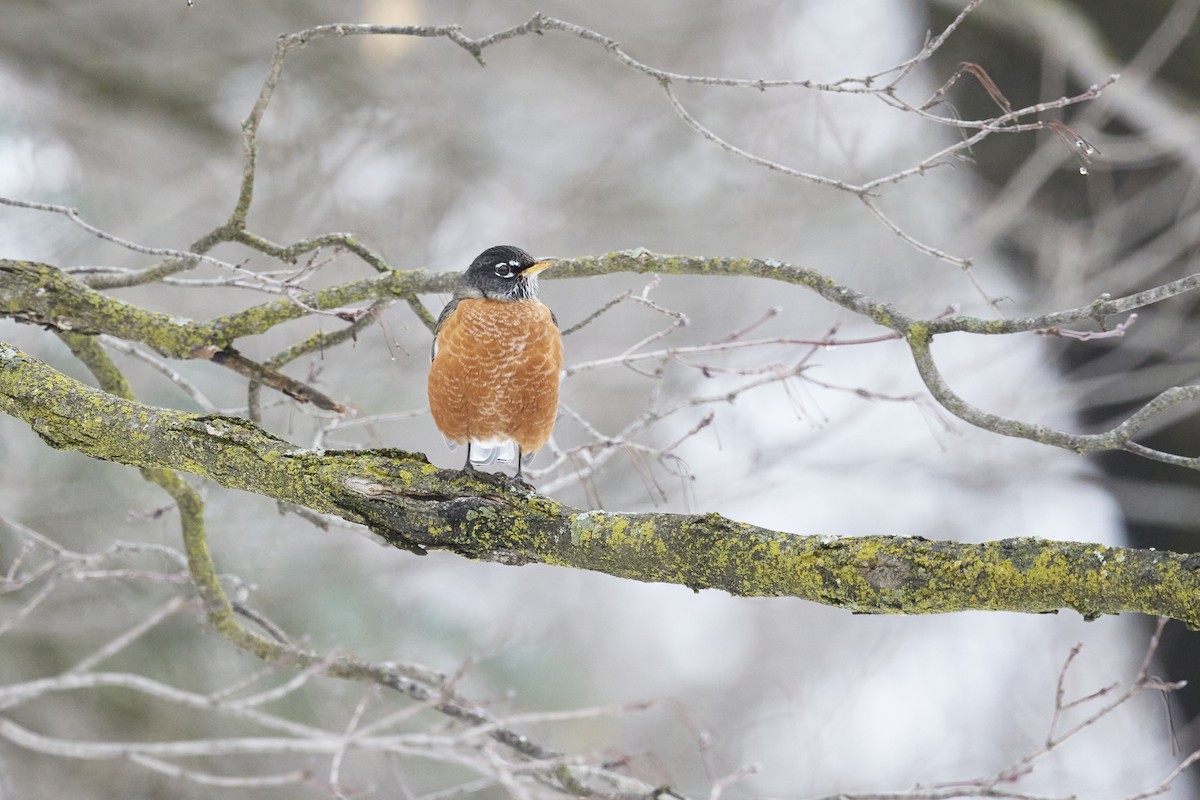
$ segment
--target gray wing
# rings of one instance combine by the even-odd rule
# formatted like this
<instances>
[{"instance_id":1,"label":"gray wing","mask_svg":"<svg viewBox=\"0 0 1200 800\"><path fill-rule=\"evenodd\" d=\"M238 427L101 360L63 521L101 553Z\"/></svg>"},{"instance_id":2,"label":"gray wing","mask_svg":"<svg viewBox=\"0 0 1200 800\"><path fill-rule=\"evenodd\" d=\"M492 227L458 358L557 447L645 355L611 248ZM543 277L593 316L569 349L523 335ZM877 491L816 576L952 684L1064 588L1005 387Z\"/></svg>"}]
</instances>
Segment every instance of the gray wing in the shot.
<instances>
[{"instance_id":1,"label":"gray wing","mask_svg":"<svg viewBox=\"0 0 1200 800\"><path fill-rule=\"evenodd\" d=\"M460 298L455 297L443 309L438 318L434 333L434 337L431 345L430 360L433 361L437 353L437 345L438 335L445 321L457 306Z\"/></svg>"}]
</instances>

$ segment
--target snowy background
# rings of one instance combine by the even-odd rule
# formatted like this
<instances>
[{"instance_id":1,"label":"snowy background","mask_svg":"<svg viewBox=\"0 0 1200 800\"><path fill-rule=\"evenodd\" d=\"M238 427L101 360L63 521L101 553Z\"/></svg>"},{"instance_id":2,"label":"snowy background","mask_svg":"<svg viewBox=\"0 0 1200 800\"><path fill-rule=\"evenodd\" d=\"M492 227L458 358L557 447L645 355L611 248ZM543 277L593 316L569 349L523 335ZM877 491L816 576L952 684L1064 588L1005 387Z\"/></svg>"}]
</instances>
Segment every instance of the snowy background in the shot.
<instances>
[{"instance_id":1,"label":"snowy background","mask_svg":"<svg viewBox=\"0 0 1200 800\"><path fill-rule=\"evenodd\" d=\"M208 526L219 567L256 586L255 605L318 649L344 648L365 658L414 660L451 673L470 661L462 689L518 713L660 701L651 710L531 728L531 735L560 750L635 753L646 780L704 795L712 780L754 763L758 769L724 790L735 797L898 791L989 776L1044 746L1059 672L1073 644L1085 644L1066 681L1070 695L1133 679L1152 628L1142 619L972 613L940 618L867 618L790 599L750 600L550 568L476 564L444 553L418 559L340 530L325 533L259 499L208 486ZM915 238L975 262L970 274L908 246L852 196L765 170L727 153L686 128L654 81L622 67L599 46L551 32L488 48L486 69L445 39L329 38L292 53L261 132L260 174L249 227L279 243L330 231L352 231L397 268L462 269L486 246L510 242L539 255L574 256L642 246L658 252L774 258L819 270L916 315L990 312L975 282L1014 315L1082 305L1098 295L1097 262L1068 273L1088 239L1059 244L1116 206L1113 176L1083 176L1050 134L1027 134L1035 158L1055 158L1056 180L1091 198L1069 230L1044 219L1040 243L1013 244L1027 229L986 230L999 185L967 161L882 190L879 205ZM682 73L827 81L881 70L912 56L950 17L919 2L420 3L416 0L322 3L130 0L120 4L9 2L0 48L0 196L73 205L94 225L141 244L183 248L230 213L241 173L239 127L259 88L278 34L325 22L458 23L473 37L523 22L536 10L600 31L649 65ZM1123 512L1096 464L1066 453L973 430L923 400L923 390L901 342L819 349L779 345L712 360L742 372L809 359L806 376L744 392L735 401L681 409L637 440L654 448L674 442L714 411L713 423L681 444L671 468L617 453L586 487L566 469L536 476L564 502L623 510L708 511L795 534L899 534L975 541L1021 535L1126 543ZM788 88L767 92L680 85L677 93L690 112L729 142L797 169L858 183L907 167L957 140L957 132L895 111L877 99ZM130 515L165 503L134 471L47 449L22 422L0 417L0 515L83 551L120 539L178 544L176 518ZM963 396L992 412L1077 429L1086 388L1063 375L1064 350L1118 345L956 336L935 345L944 373ZM1178 760L1162 698L1147 693L1042 760L1015 790L1118 799L1159 784ZM781 307L754 335L810 339L875 336L880 330L798 288L741 280L664 278L650 296L691 321L651 347L708 343ZM429 334L402 303L351 345L290 368L368 415L423 410ZM0 640L0 677L16 681L71 662L72 639L103 638L147 597L137 587L99 603L74 586ZM671 365L659 381L620 366L579 372L564 384L563 401L603 433L615 434L654 404L723 393L750 378ZM0 797L51 796L208 796L211 791L116 763L88 763L34 754L0 739ZM97 240L58 216L0 206L0 255L67 265L145 266L153 260ZM25 725L70 719L70 738L182 736L179 721L113 700L25 712ZM626 301L567 339L568 366L612 355L671 322L647 307ZM181 622L138 666L184 682L244 661ZM425 413L330 432L328 446L420 449L440 466L458 467ZM566 327L649 278L632 274L559 282L549 272L541 294ZM248 291L151 287L118 292L133 302L202 320L265 299ZM173 364L223 409L245 406L244 387L209 363ZM0 337L81 378L86 374L55 339L2 320ZM191 400L140 363L120 355L144 402L194 410ZM269 429L304 446L316 440L318 422L270 396ZM1019 105L1060 96L1066 68L1044 53L1042 83L1010 88ZM238 344L250 357L266 358L322 323L305 322ZM924 100L955 68L935 59L901 85L906 100ZM369 274L345 254L320 273L328 284ZM567 449L588 440L583 424L564 416L554 444ZM268 259L224 245L214 255L265 270ZM996 137L980 146L989 169L1011 144ZM1152 285L1152 269L1107 288ZM327 688L352 709L359 688ZM392 776L362 769L387 797ZM12 536L0 541L0 565L15 554ZM424 298L435 314L446 297Z\"/></svg>"}]
</instances>

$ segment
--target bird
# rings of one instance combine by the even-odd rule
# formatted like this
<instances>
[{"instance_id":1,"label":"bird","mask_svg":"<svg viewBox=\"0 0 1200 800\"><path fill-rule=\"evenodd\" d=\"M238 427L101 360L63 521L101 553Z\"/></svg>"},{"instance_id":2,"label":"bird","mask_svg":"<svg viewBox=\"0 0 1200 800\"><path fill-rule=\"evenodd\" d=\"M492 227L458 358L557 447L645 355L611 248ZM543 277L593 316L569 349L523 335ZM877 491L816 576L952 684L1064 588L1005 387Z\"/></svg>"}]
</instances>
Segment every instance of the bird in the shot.
<instances>
[{"instance_id":1,"label":"bird","mask_svg":"<svg viewBox=\"0 0 1200 800\"><path fill-rule=\"evenodd\" d=\"M549 439L557 417L560 374L563 361L563 342L554 314L538 298L537 275L558 261L553 258L535 259L519 247L503 245L486 248L468 267L436 323L427 388L432 419L452 450L461 445L468 447L464 471L498 462L517 461L516 479L520 481L523 467Z\"/></svg>"}]
</instances>

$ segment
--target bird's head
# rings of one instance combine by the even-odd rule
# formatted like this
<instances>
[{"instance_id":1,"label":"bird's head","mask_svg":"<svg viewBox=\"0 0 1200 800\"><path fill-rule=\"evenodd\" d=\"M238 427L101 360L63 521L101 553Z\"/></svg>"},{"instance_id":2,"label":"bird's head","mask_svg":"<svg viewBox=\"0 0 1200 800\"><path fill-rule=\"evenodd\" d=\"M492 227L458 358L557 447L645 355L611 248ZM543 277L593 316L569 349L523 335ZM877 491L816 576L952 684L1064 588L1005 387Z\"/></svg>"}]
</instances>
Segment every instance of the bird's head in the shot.
<instances>
[{"instance_id":1,"label":"bird's head","mask_svg":"<svg viewBox=\"0 0 1200 800\"><path fill-rule=\"evenodd\" d=\"M490 299L503 300L519 300L537 297L537 274L554 264L557 259L552 258L537 260L520 248L505 245L491 247L476 257L466 272L465 285L468 292Z\"/></svg>"}]
</instances>

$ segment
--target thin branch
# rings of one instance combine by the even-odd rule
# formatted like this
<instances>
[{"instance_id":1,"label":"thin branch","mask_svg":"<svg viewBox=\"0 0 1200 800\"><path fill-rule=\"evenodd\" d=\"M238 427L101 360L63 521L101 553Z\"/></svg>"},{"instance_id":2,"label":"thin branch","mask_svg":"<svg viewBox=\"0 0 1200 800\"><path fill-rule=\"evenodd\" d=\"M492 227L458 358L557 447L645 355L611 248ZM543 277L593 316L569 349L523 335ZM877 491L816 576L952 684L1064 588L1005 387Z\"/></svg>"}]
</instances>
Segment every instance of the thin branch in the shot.
<instances>
[{"instance_id":1,"label":"thin branch","mask_svg":"<svg viewBox=\"0 0 1200 800\"><path fill-rule=\"evenodd\" d=\"M1178 296L1193 292L1200 288L1200 272L1116 299L1105 293L1088 305L1032 317L995 320L956 315L928 322L926 326L931 335L954 332L964 332L988 335L1008 334L1057 328L1061 326L1090 321L1106 326L1109 317L1127 313Z\"/></svg>"},{"instance_id":2,"label":"thin branch","mask_svg":"<svg viewBox=\"0 0 1200 800\"><path fill-rule=\"evenodd\" d=\"M205 413L221 413L220 409L193 383L172 367L165 361L129 343L103 333L99 339L107 347L132 356L146 363L173 383L199 406Z\"/></svg>"},{"instance_id":3,"label":"thin branch","mask_svg":"<svg viewBox=\"0 0 1200 800\"><path fill-rule=\"evenodd\" d=\"M107 241L134 252L150 255L165 256L183 262L200 262L207 263L232 272L250 275L255 274L236 265L198 253L167 248L145 246L112 234L85 221L73 207L0 197L0 205L22 208L53 213L62 215L95 237Z\"/></svg>"},{"instance_id":4,"label":"thin branch","mask_svg":"<svg viewBox=\"0 0 1200 800\"><path fill-rule=\"evenodd\" d=\"M127 648L140 637L183 608L188 604L188 598L182 595L176 595L139 623L129 628L103 646L96 650L67 670L66 674L88 672L100 663L111 658Z\"/></svg>"},{"instance_id":5,"label":"thin branch","mask_svg":"<svg viewBox=\"0 0 1200 800\"><path fill-rule=\"evenodd\" d=\"M678 99L669 81L663 81L662 88L673 110L693 131L724 150L756 165L815 185L827 187L858 194L866 190L850 183L814 173L805 172L755 154L738 147L719 136L692 116Z\"/></svg>"},{"instance_id":6,"label":"thin branch","mask_svg":"<svg viewBox=\"0 0 1200 800\"><path fill-rule=\"evenodd\" d=\"M225 776L184 768L165 761L141 754L132 754L127 757L132 762L157 773L177 779L186 780L200 785L222 788L261 788L287 786L308 782L311 776L307 770L301 770L262 776Z\"/></svg>"},{"instance_id":7,"label":"thin branch","mask_svg":"<svg viewBox=\"0 0 1200 800\"><path fill-rule=\"evenodd\" d=\"M940 34L935 37L928 38L923 48L913 57L891 69L870 76L865 82L869 85L885 75L897 73L880 94L885 94L895 89L904 78L911 72L913 68L930 59L958 29L984 0L970 0Z\"/></svg>"},{"instance_id":8,"label":"thin branch","mask_svg":"<svg viewBox=\"0 0 1200 800\"><path fill-rule=\"evenodd\" d=\"M803 339L782 337L746 340L723 340L707 344L678 346L643 352L630 352L638 347L629 348L623 353L568 365L564 369L564 375L568 377L587 371L631 364L641 361L661 361L678 360L683 364L686 357L730 352L738 350L802 346L830 349L840 347L848 347L894 341L900 338L899 334L892 333L877 336L848 339L829 338L825 339ZM713 369L707 366L688 363L688 365L700 369Z\"/></svg>"},{"instance_id":9,"label":"thin branch","mask_svg":"<svg viewBox=\"0 0 1200 800\"><path fill-rule=\"evenodd\" d=\"M122 689L134 692L146 699L162 701L199 712L211 712L247 721L289 736L303 738L319 738L329 735L323 729L298 723L276 715L223 702L211 696L190 692L137 674L116 672L91 672L79 673L67 672L56 676L0 687L0 709L12 709L52 694L97 689Z\"/></svg>"},{"instance_id":10,"label":"thin branch","mask_svg":"<svg viewBox=\"0 0 1200 800\"><path fill-rule=\"evenodd\" d=\"M1181 404L1200 402L1200 385L1177 386L1166 389L1117 425L1104 432L1092 434L1071 433L1042 425L1004 417L983 411L963 400L942 377L933 359L930 347L931 338L923 327L910 334L908 340L918 372L935 400L954 415L975 426L1007 436L1026 439L1064 449L1080 454L1112 450L1126 450L1149 459L1200 470L1200 458L1181 456L1156 450L1132 441L1135 436L1160 417Z\"/></svg>"}]
</instances>

